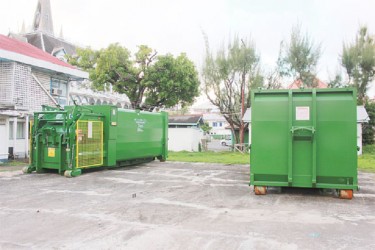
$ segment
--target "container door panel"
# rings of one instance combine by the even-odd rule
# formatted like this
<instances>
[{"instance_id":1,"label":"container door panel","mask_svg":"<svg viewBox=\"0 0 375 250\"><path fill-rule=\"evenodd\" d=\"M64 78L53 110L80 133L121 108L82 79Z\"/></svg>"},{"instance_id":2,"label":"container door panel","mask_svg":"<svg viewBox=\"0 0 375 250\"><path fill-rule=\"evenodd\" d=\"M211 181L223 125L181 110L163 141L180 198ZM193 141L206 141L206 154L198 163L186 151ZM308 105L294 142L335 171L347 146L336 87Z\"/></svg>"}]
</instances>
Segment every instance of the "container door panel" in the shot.
<instances>
[{"instance_id":1,"label":"container door panel","mask_svg":"<svg viewBox=\"0 0 375 250\"><path fill-rule=\"evenodd\" d=\"M318 150L317 155L317 175L321 183L353 184L355 180L346 177L351 176L356 176L356 168L351 167L356 165L356 149L354 145L356 145L356 106L353 104L354 100L352 92L341 92L333 96L328 93L321 93L317 96L319 101L317 107L319 114L317 121L317 146Z\"/></svg>"},{"instance_id":2,"label":"container door panel","mask_svg":"<svg viewBox=\"0 0 375 250\"><path fill-rule=\"evenodd\" d=\"M81 120L77 122L76 139L77 146L76 149L76 168L83 168L95 166L99 166L103 165L103 121L87 121Z\"/></svg>"},{"instance_id":3,"label":"container door panel","mask_svg":"<svg viewBox=\"0 0 375 250\"><path fill-rule=\"evenodd\" d=\"M288 122L287 118L288 110L288 98L287 94L284 93L280 94L275 94L267 96L255 96L254 101L252 104L252 116L258 118L252 120L252 153L258 157L251 157L251 167L254 174L254 181L263 181L263 177L268 174L272 173L275 181L286 181L288 162Z\"/></svg>"},{"instance_id":4,"label":"container door panel","mask_svg":"<svg viewBox=\"0 0 375 250\"><path fill-rule=\"evenodd\" d=\"M293 109L292 128L296 129L292 133L292 180L293 186L306 187L312 187L312 165L313 157L312 153L313 151L313 134L311 130L308 130L313 128L312 119L312 100L311 93L295 93L293 97Z\"/></svg>"}]
</instances>

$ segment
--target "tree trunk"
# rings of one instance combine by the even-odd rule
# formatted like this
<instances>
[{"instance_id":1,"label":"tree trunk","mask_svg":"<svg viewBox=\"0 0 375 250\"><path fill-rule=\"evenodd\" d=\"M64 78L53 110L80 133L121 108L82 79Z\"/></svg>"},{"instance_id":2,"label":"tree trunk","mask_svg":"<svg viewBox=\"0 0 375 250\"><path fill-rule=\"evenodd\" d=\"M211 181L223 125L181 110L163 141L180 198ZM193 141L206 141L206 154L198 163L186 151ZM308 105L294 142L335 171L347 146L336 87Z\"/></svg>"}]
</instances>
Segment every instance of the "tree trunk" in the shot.
<instances>
[{"instance_id":1,"label":"tree trunk","mask_svg":"<svg viewBox=\"0 0 375 250\"><path fill-rule=\"evenodd\" d=\"M240 143L243 144L244 142L244 132L245 128L244 123L242 120L240 127L239 126L239 131Z\"/></svg>"},{"instance_id":2,"label":"tree trunk","mask_svg":"<svg viewBox=\"0 0 375 250\"><path fill-rule=\"evenodd\" d=\"M243 144L244 142L244 124L243 119L242 121L245 111L245 102L244 91L246 78L245 69L244 72L242 74L241 92L241 113L240 122L239 131L240 143Z\"/></svg>"}]
</instances>

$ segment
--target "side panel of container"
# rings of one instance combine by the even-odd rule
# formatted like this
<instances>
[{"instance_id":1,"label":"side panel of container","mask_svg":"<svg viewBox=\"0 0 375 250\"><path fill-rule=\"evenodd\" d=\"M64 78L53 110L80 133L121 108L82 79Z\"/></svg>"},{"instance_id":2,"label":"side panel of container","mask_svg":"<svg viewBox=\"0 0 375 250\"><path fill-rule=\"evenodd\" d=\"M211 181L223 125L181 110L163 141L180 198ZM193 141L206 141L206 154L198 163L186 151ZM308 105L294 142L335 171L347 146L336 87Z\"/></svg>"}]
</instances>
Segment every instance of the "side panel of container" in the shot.
<instances>
[{"instance_id":1,"label":"side panel of container","mask_svg":"<svg viewBox=\"0 0 375 250\"><path fill-rule=\"evenodd\" d=\"M332 90L255 91L252 97L252 138L251 161L251 184L262 186L280 186L313 187L347 189L357 189L356 130L356 95L354 90Z\"/></svg>"},{"instance_id":2,"label":"side panel of container","mask_svg":"<svg viewBox=\"0 0 375 250\"><path fill-rule=\"evenodd\" d=\"M165 160L167 152L166 148L167 142L167 125L165 122L167 113L154 113L119 109L118 112L117 133L116 144L116 158L119 162L138 158L157 157L163 160Z\"/></svg>"}]
</instances>

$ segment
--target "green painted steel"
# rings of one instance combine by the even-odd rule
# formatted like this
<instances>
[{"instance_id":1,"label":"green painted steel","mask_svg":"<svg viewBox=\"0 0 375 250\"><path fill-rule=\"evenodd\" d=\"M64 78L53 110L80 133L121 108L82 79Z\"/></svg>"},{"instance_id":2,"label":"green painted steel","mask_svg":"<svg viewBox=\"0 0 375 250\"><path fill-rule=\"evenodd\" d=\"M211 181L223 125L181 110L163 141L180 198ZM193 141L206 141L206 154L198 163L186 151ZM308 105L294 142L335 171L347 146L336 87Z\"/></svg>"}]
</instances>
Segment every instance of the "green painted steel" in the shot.
<instances>
[{"instance_id":1,"label":"green painted steel","mask_svg":"<svg viewBox=\"0 0 375 250\"><path fill-rule=\"evenodd\" d=\"M67 106L62 110L45 106L42 112L34 113L34 121L31 131L31 139L30 166L23 170L29 173L33 171L43 172L47 169L55 169L61 174L71 177L81 174L81 169L97 167L115 167L151 161L156 158L164 162L168 155L168 116L167 112L154 113L135 110L118 109L115 105L94 105L92 106Z\"/></svg>"},{"instance_id":2,"label":"green painted steel","mask_svg":"<svg viewBox=\"0 0 375 250\"><path fill-rule=\"evenodd\" d=\"M353 190L358 189L357 174L356 116L356 90L348 88L343 89L308 89L286 90L257 90L252 92L251 133L252 140L250 166L250 184L256 186L281 186L344 189Z\"/></svg>"}]
</instances>

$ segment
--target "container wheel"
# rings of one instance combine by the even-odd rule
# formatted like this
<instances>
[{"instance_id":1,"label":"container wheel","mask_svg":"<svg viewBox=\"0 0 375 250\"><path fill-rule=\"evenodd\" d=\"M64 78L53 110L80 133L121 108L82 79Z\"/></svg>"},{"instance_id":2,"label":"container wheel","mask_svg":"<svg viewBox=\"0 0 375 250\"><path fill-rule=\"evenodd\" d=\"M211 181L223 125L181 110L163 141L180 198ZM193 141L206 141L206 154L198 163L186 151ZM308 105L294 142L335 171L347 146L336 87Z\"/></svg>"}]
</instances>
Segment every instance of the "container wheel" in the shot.
<instances>
[{"instance_id":1,"label":"container wheel","mask_svg":"<svg viewBox=\"0 0 375 250\"><path fill-rule=\"evenodd\" d=\"M352 199L353 197L353 190L339 190L339 198L344 199Z\"/></svg>"},{"instance_id":2,"label":"container wheel","mask_svg":"<svg viewBox=\"0 0 375 250\"><path fill-rule=\"evenodd\" d=\"M254 191L256 195L266 195L267 191L265 186L254 186Z\"/></svg>"},{"instance_id":3,"label":"container wheel","mask_svg":"<svg viewBox=\"0 0 375 250\"><path fill-rule=\"evenodd\" d=\"M30 168L27 166L26 166L22 168L22 172L25 174L31 173L32 172Z\"/></svg>"},{"instance_id":4,"label":"container wheel","mask_svg":"<svg viewBox=\"0 0 375 250\"><path fill-rule=\"evenodd\" d=\"M72 171L71 170L68 170L64 171L64 176L68 178L71 178L72 176Z\"/></svg>"}]
</instances>

